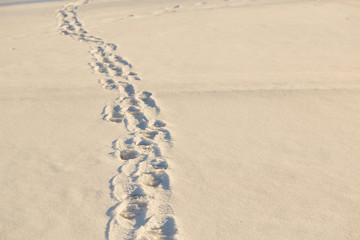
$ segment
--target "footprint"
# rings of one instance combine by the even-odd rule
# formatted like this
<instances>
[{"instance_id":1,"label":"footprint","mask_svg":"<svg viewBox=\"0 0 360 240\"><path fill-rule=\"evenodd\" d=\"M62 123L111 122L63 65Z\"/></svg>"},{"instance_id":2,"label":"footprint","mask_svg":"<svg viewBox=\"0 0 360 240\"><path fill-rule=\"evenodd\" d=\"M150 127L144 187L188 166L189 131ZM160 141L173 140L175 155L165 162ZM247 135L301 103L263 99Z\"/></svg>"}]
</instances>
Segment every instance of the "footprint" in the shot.
<instances>
[{"instance_id":1,"label":"footprint","mask_svg":"<svg viewBox=\"0 0 360 240\"><path fill-rule=\"evenodd\" d=\"M132 149L127 149L129 150L124 150L120 152L120 158L123 160L127 160L134 159L138 157L138 152Z\"/></svg>"},{"instance_id":2,"label":"footprint","mask_svg":"<svg viewBox=\"0 0 360 240\"><path fill-rule=\"evenodd\" d=\"M156 120L153 124L153 126L158 128L162 128L166 126L166 123L160 120Z\"/></svg>"},{"instance_id":3,"label":"footprint","mask_svg":"<svg viewBox=\"0 0 360 240\"><path fill-rule=\"evenodd\" d=\"M131 96L129 97L127 97L123 99L123 103L127 105L133 106L137 106L139 105L139 101L133 97Z\"/></svg>"},{"instance_id":4,"label":"footprint","mask_svg":"<svg viewBox=\"0 0 360 240\"><path fill-rule=\"evenodd\" d=\"M169 216L165 217L161 220L159 220L154 217L151 218L146 226L144 227L145 229L144 233L140 237L140 239L174 239L175 234L177 233L177 229L174 218L172 216Z\"/></svg>"},{"instance_id":5,"label":"footprint","mask_svg":"<svg viewBox=\"0 0 360 240\"><path fill-rule=\"evenodd\" d=\"M116 198L117 201L124 201L125 199L132 198L136 198L141 197L146 195L140 183L133 183L134 179L131 174L124 175L122 171L119 174L112 178L110 182L111 184L112 195ZM131 162L125 162L126 164L124 165L130 165Z\"/></svg>"},{"instance_id":6,"label":"footprint","mask_svg":"<svg viewBox=\"0 0 360 240\"><path fill-rule=\"evenodd\" d=\"M104 63L111 63L111 59L110 61L109 57L103 57L102 60Z\"/></svg>"},{"instance_id":7,"label":"footprint","mask_svg":"<svg viewBox=\"0 0 360 240\"><path fill-rule=\"evenodd\" d=\"M95 72L104 73L106 72L106 68L103 64L99 62L94 62L96 63L90 63L90 65L93 69Z\"/></svg>"},{"instance_id":8,"label":"footprint","mask_svg":"<svg viewBox=\"0 0 360 240\"><path fill-rule=\"evenodd\" d=\"M147 196L146 195L144 191L141 187L139 187L135 188L130 194L129 197L132 199L137 199L143 197Z\"/></svg>"},{"instance_id":9,"label":"footprint","mask_svg":"<svg viewBox=\"0 0 360 240\"><path fill-rule=\"evenodd\" d=\"M135 217L141 213L142 209L138 204L133 204L129 203L126 207L119 215L127 219L134 219Z\"/></svg>"},{"instance_id":10,"label":"footprint","mask_svg":"<svg viewBox=\"0 0 360 240\"><path fill-rule=\"evenodd\" d=\"M138 169L136 165L136 164L125 164L121 166L118 170L120 174L124 175L130 179L131 180L133 175L138 171ZM117 156L119 156L119 152L117 150ZM126 162L128 163L128 161Z\"/></svg>"},{"instance_id":11,"label":"footprint","mask_svg":"<svg viewBox=\"0 0 360 240\"><path fill-rule=\"evenodd\" d=\"M129 96L133 96L135 94L135 90L133 85L129 83L122 82L118 82L122 84L123 88L127 94Z\"/></svg>"},{"instance_id":12,"label":"footprint","mask_svg":"<svg viewBox=\"0 0 360 240\"><path fill-rule=\"evenodd\" d=\"M120 105L116 105L114 106L106 106L104 112L107 114L105 114L103 119L106 120L118 123L121 123L125 116L124 115L122 112L122 107L121 109Z\"/></svg>"},{"instance_id":13,"label":"footprint","mask_svg":"<svg viewBox=\"0 0 360 240\"><path fill-rule=\"evenodd\" d=\"M160 112L160 110L157 106L154 99L151 98L152 95L153 94L147 91L145 91L141 92L138 96L140 100L141 99L148 107L153 108L157 111L155 112Z\"/></svg>"},{"instance_id":14,"label":"footprint","mask_svg":"<svg viewBox=\"0 0 360 240\"><path fill-rule=\"evenodd\" d=\"M132 63L131 65L128 61L121 57L117 55L114 55L113 57L115 61L120 63L126 66L130 66L128 67L132 68Z\"/></svg>"},{"instance_id":15,"label":"footprint","mask_svg":"<svg viewBox=\"0 0 360 240\"><path fill-rule=\"evenodd\" d=\"M61 29L60 34L65 35L69 35L70 33L68 31L62 30Z\"/></svg>"},{"instance_id":16,"label":"footprint","mask_svg":"<svg viewBox=\"0 0 360 240\"><path fill-rule=\"evenodd\" d=\"M152 161L150 162L154 169L162 169L166 170L168 167L168 163L164 160L152 159L154 160L150 160Z\"/></svg>"},{"instance_id":17,"label":"footprint","mask_svg":"<svg viewBox=\"0 0 360 240\"><path fill-rule=\"evenodd\" d=\"M141 80L140 77L139 77L135 75L129 75L125 78L129 81L140 81Z\"/></svg>"},{"instance_id":18,"label":"footprint","mask_svg":"<svg viewBox=\"0 0 360 240\"><path fill-rule=\"evenodd\" d=\"M149 146L153 144L152 142L146 139L143 139L136 144L139 146Z\"/></svg>"},{"instance_id":19,"label":"footprint","mask_svg":"<svg viewBox=\"0 0 360 240\"><path fill-rule=\"evenodd\" d=\"M127 119L129 124L132 125L134 124L136 127L143 130L147 128L149 120L148 120L144 114L139 108L134 106L130 106L127 110L127 114L128 112L132 117L132 119L128 118Z\"/></svg>"},{"instance_id":20,"label":"footprint","mask_svg":"<svg viewBox=\"0 0 360 240\"><path fill-rule=\"evenodd\" d=\"M113 79L100 79L99 82L102 86L104 88L109 90L118 89L118 85L116 83Z\"/></svg>"},{"instance_id":21,"label":"footprint","mask_svg":"<svg viewBox=\"0 0 360 240\"><path fill-rule=\"evenodd\" d=\"M140 179L142 183L148 186L155 187L162 183L163 181L162 177L161 175L154 172L148 172L146 173L142 173Z\"/></svg>"},{"instance_id":22,"label":"footprint","mask_svg":"<svg viewBox=\"0 0 360 240\"><path fill-rule=\"evenodd\" d=\"M132 199L128 202L122 203L126 205L125 206L122 210L119 215L129 220L135 219L136 217L145 213L148 203L145 197L139 197L141 198Z\"/></svg>"},{"instance_id":23,"label":"footprint","mask_svg":"<svg viewBox=\"0 0 360 240\"><path fill-rule=\"evenodd\" d=\"M97 57L103 57L105 56L104 51L104 49L102 47L98 46L97 47L93 47L90 51L91 54Z\"/></svg>"},{"instance_id":24,"label":"footprint","mask_svg":"<svg viewBox=\"0 0 360 240\"><path fill-rule=\"evenodd\" d=\"M140 108L134 106L130 106L127 110L127 112L129 112L131 114L135 116L139 115L143 115L142 110L141 112Z\"/></svg>"},{"instance_id":25,"label":"footprint","mask_svg":"<svg viewBox=\"0 0 360 240\"><path fill-rule=\"evenodd\" d=\"M161 134L163 139L167 141L171 144L171 140L172 140L171 136L170 131L167 130L163 128L161 129L160 130Z\"/></svg>"},{"instance_id":26,"label":"footprint","mask_svg":"<svg viewBox=\"0 0 360 240\"><path fill-rule=\"evenodd\" d=\"M105 46L105 51L109 51L107 52L111 51L115 51L117 48L117 46L115 44L111 43L106 43Z\"/></svg>"},{"instance_id":27,"label":"footprint","mask_svg":"<svg viewBox=\"0 0 360 240\"><path fill-rule=\"evenodd\" d=\"M121 76L122 74L122 69L119 67L111 65L111 67L110 65L107 71L109 76L112 77Z\"/></svg>"},{"instance_id":28,"label":"footprint","mask_svg":"<svg viewBox=\"0 0 360 240\"><path fill-rule=\"evenodd\" d=\"M153 140L159 132L155 130L147 130L140 133L145 137Z\"/></svg>"}]
</instances>

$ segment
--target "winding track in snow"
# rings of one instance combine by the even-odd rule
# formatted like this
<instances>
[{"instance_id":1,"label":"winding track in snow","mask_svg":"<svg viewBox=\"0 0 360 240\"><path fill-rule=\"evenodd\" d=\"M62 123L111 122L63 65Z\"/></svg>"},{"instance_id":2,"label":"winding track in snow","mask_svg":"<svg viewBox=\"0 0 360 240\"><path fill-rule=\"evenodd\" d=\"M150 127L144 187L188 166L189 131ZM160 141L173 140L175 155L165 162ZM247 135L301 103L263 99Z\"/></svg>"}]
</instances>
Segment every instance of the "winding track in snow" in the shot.
<instances>
[{"instance_id":1,"label":"winding track in snow","mask_svg":"<svg viewBox=\"0 0 360 240\"><path fill-rule=\"evenodd\" d=\"M119 173L110 180L111 196L117 203L109 209L108 214L110 218L105 231L106 239L110 240L117 239L174 239L177 231L172 209L168 202L171 196L171 192L169 184L169 177L166 171L168 164L162 153L163 149L172 145L170 132L166 128L166 123L158 119L157 116L160 110L150 92L145 91L141 92L137 91L134 82L139 81L140 77L134 70L132 64L117 54L117 46L112 43L107 43L100 38L93 36L86 31L78 19L76 10L83 4L87 4L89 0L80 0L64 6L56 12L59 34L69 36L78 41L87 43L90 49L91 59L89 65L94 72L101 75L99 82L105 90L118 91L118 97L104 107L102 114L104 120L126 128L128 134L113 141L113 155L120 163Z\"/></svg>"}]
</instances>

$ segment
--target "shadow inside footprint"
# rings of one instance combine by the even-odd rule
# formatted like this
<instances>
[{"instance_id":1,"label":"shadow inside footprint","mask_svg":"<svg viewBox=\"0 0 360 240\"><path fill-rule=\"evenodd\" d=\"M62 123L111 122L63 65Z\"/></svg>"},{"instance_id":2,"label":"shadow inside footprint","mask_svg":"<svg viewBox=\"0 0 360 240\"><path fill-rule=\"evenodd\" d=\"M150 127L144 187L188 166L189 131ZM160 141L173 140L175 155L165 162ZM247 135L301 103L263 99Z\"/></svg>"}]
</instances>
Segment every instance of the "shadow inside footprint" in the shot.
<instances>
[{"instance_id":1,"label":"shadow inside footprint","mask_svg":"<svg viewBox=\"0 0 360 240\"><path fill-rule=\"evenodd\" d=\"M114 59L118 62L130 67L131 69L132 67L132 65L126 60L121 57L116 55L115 57L114 55Z\"/></svg>"},{"instance_id":2,"label":"shadow inside footprint","mask_svg":"<svg viewBox=\"0 0 360 240\"><path fill-rule=\"evenodd\" d=\"M128 84L124 87L124 89L129 96L133 96L135 94L135 90L133 86L134 85Z\"/></svg>"},{"instance_id":3,"label":"shadow inside footprint","mask_svg":"<svg viewBox=\"0 0 360 240\"><path fill-rule=\"evenodd\" d=\"M153 94L147 91L143 91L143 92L139 94L139 97L148 107L155 108L156 112L159 113L160 111L159 107L156 104L154 99L150 97L153 96L151 95Z\"/></svg>"},{"instance_id":4,"label":"shadow inside footprint","mask_svg":"<svg viewBox=\"0 0 360 240\"><path fill-rule=\"evenodd\" d=\"M154 139L155 137L158 133L158 131L153 131L150 130L142 132L143 136L150 139Z\"/></svg>"},{"instance_id":5,"label":"shadow inside footprint","mask_svg":"<svg viewBox=\"0 0 360 240\"><path fill-rule=\"evenodd\" d=\"M138 154L138 152L132 149L128 149L130 150L124 150L120 152L120 158L123 160L128 160L137 158Z\"/></svg>"},{"instance_id":6,"label":"shadow inside footprint","mask_svg":"<svg viewBox=\"0 0 360 240\"><path fill-rule=\"evenodd\" d=\"M165 238L162 238L167 240L174 239L174 235L177 233L177 229L175 221L173 217L169 216L170 217L167 217L163 226L162 227L162 234L165 235Z\"/></svg>"},{"instance_id":7,"label":"shadow inside footprint","mask_svg":"<svg viewBox=\"0 0 360 240\"><path fill-rule=\"evenodd\" d=\"M145 130L148 126L148 120L144 114L139 108L132 106L130 106L127 110L127 112L131 114L136 120L137 122L136 127L141 128L139 129Z\"/></svg>"},{"instance_id":8,"label":"shadow inside footprint","mask_svg":"<svg viewBox=\"0 0 360 240\"><path fill-rule=\"evenodd\" d=\"M151 165L152 165L154 169L162 169L166 170L168 167L168 163L164 160L160 160L154 159L152 160L151 161Z\"/></svg>"},{"instance_id":9,"label":"shadow inside footprint","mask_svg":"<svg viewBox=\"0 0 360 240\"><path fill-rule=\"evenodd\" d=\"M110 121L118 123L121 123L124 117L124 116L121 112L121 107L118 105L117 105L113 107L113 111L111 113L111 117L109 119Z\"/></svg>"}]
</instances>

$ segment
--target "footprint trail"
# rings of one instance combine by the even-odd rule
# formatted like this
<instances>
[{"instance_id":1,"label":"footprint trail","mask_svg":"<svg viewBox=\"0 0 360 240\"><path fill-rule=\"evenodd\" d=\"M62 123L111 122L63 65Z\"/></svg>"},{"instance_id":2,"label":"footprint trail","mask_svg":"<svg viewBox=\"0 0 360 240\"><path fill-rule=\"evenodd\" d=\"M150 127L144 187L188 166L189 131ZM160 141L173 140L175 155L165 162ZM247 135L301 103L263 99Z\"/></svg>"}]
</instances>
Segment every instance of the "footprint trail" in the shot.
<instances>
[{"instance_id":1,"label":"footprint trail","mask_svg":"<svg viewBox=\"0 0 360 240\"><path fill-rule=\"evenodd\" d=\"M168 163L164 157L163 151L172 146L171 134L166 127L166 123L156 117L160 110L150 92L136 90L136 82L141 80L140 76L135 72L131 63L117 53L117 46L112 43L108 43L103 40L88 33L78 20L76 10L83 4L87 4L89 0L81 0L66 5L56 12L59 33L88 44L91 57L89 65L93 72L100 75L99 82L104 89L118 92L118 97L104 107L102 114L102 119L114 125L126 128L128 134L113 141L112 146L113 150L112 154L119 162L118 174L110 180L111 197L116 201L115 205L108 210L109 220L105 233L108 240L123 239L175 239L177 231L172 209L168 202L171 196L169 177L166 171L168 167Z\"/></svg>"}]
</instances>

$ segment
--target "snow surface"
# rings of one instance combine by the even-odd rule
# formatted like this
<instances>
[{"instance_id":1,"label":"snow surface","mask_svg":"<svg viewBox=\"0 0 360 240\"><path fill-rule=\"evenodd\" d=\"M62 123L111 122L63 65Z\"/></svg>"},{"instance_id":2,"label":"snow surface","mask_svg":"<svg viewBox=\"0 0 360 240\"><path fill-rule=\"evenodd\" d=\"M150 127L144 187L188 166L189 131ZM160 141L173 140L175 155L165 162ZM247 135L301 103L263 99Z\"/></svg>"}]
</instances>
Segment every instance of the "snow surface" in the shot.
<instances>
[{"instance_id":1,"label":"snow surface","mask_svg":"<svg viewBox=\"0 0 360 240\"><path fill-rule=\"evenodd\" d=\"M360 161L360 27L360 3L349 0L277 0L181 1L157 0L127 1L72 1L9 5L7 1L0 1L0 110L0 239L191 239L195 240L228 239L356 240L360 238Z\"/></svg>"}]
</instances>

